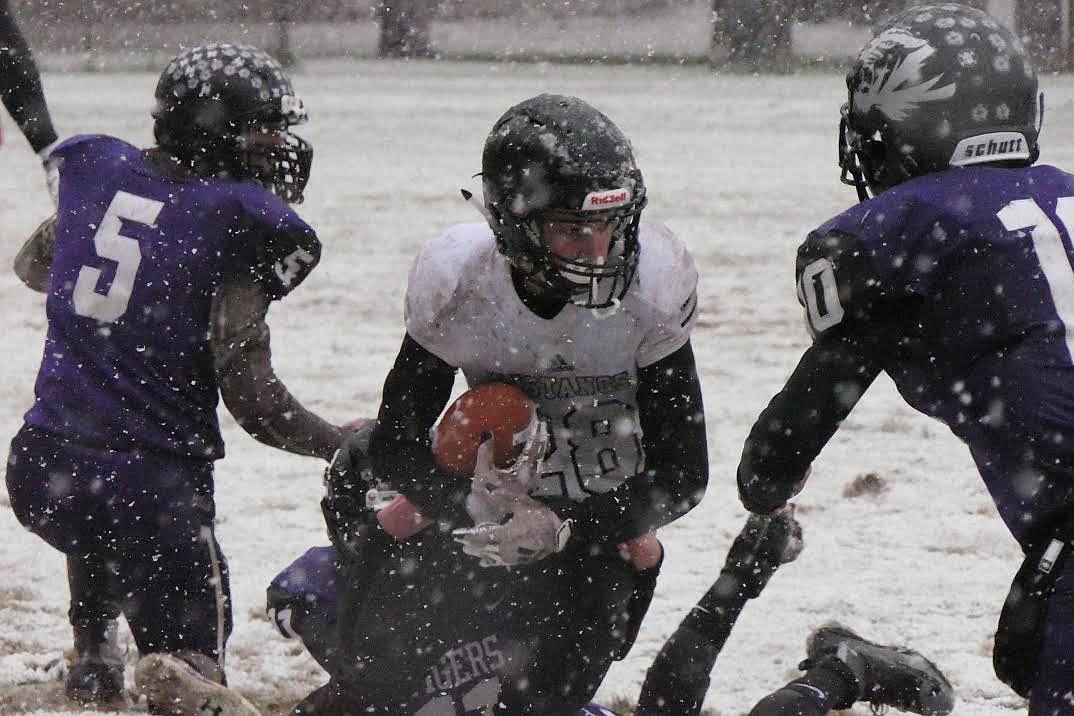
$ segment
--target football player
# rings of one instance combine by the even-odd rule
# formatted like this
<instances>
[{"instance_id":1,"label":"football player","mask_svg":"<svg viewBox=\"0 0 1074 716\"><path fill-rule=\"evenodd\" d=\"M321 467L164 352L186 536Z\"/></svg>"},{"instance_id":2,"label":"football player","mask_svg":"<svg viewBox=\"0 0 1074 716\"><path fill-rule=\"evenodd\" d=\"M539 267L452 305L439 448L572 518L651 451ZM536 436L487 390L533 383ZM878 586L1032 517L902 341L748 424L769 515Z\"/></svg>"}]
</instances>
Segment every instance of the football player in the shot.
<instances>
[{"instance_id":1,"label":"football player","mask_svg":"<svg viewBox=\"0 0 1074 716\"><path fill-rule=\"evenodd\" d=\"M670 636L647 672L635 716L698 716L709 686L709 676L723 646L747 601L758 597L778 567L796 558L802 547L801 529L794 517L792 505L768 515L752 514L733 543L718 578ZM888 706L915 713L939 716L949 713L954 706L954 691L938 667L917 652L901 647L874 644L835 622L816 629L807 642L807 657L800 666L807 673L762 699L751 712L751 716L818 716L836 708L844 708L857 701L868 701L877 709Z\"/></svg>"},{"instance_id":2,"label":"football player","mask_svg":"<svg viewBox=\"0 0 1074 716\"><path fill-rule=\"evenodd\" d=\"M297 709L297 713L455 713L458 705L505 714L576 715L594 693L613 660L623 657L651 598L660 561L659 545L647 533L683 515L700 501L708 476L704 411L689 335L697 319L696 268L685 246L664 226L640 222L647 191L628 139L608 117L574 96L540 95L513 106L495 124L483 148L482 173L486 222L454 226L424 248L411 269L406 302L406 335L385 386L369 452L373 475L406 498L413 512L384 510L363 551L364 568L345 579L339 646L329 684ZM535 402L548 436L542 459L523 461L523 475L475 471L476 501L471 479L437 470L430 449L429 431L448 400L458 370L470 386L495 381L517 385ZM619 545L637 539L654 546L653 554L637 563L620 555Z\"/></svg>"},{"instance_id":3,"label":"football player","mask_svg":"<svg viewBox=\"0 0 1074 716\"><path fill-rule=\"evenodd\" d=\"M63 141L46 159L59 173L59 211L33 235L16 259L16 272L31 288L47 293L48 330L32 406L12 443L6 479L11 505L22 524L67 556L76 656L66 683L68 695L87 702L106 702L122 696L123 662L115 643L116 617L125 616L141 655L135 677L148 693L151 708L187 714L205 703L220 705L228 713L251 713L252 706L224 688L224 647L232 626L227 566L214 535L213 462L224 455L216 411L219 395L240 424L259 441L291 452L330 459L343 432L302 407L272 371L266 314L270 304L294 290L318 263L321 246L315 233L287 204L301 201L311 166L312 147L289 130L306 119L306 109L280 65L266 53L246 45L210 44L183 51L164 69L155 92L155 147L144 151L110 135L80 135Z\"/></svg>"},{"instance_id":4,"label":"football player","mask_svg":"<svg viewBox=\"0 0 1074 716\"><path fill-rule=\"evenodd\" d=\"M802 486L806 470L877 375L886 371L909 405L946 423L968 448L1005 524L1026 553L999 625L993 659L1000 677L1029 699L1032 715L1070 713L1069 692L1074 679L1074 561L1065 559L1074 541L1074 334L1074 177L1052 166L1036 165L1041 105L1036 74L1018 38L989 15L958 4L918 6L891 18L863 48L847 79L849 98L842 110L838 148L844 180L856 187L862 202L813 230L797 252L797 291L813 341L785 385L758 417L746 442L738 470L741 500L753 512L768 513L782 506Z\"/></svg>"},{"instance_id":5,"label":"football player","mask_svg":"<svg viewBox=\"0 0 1074 716\"><path fill-rule=\"evenodd\" d=\"M8 0L0 0L0 98L34 151L44 158L49 147L57 141L44 95L38 70L27 43L16 22Z\"/></svg>"}]
</instances>

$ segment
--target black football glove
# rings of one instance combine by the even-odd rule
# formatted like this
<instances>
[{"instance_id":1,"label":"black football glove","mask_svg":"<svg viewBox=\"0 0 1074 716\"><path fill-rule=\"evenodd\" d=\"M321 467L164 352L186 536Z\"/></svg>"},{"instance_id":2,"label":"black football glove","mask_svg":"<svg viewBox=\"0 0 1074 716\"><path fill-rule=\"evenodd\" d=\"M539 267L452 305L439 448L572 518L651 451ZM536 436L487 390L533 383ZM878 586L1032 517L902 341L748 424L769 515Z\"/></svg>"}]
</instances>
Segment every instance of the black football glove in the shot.
<instances>
[{"instance_id":1,"label":"black football glove","mask_svg":"<svg viewBox=\"0 0 1074 716\"><path fill-rule=\"evenodd\" d=\"M743 595L748 599L758 596L778 567L797 558L803 548L802 528L794 516L793 504L770 515L751 514L730 549L721 574L733 577L743 591Z\"/></svg>"},{"instance_id":2,"label":"black football glove","mask_svg":"<svg viewBox=\"0 0 1074 716\"><path fill-rule=\"evenodd\" d=\"M371 421L360 427L346 437L324 474L325 492L321 505L330 539L342 556L353 557L360 552L368 536L374 513L366 505L366 493L375 485L368 455L370 440L375 423Z\"/></svg>"}]
</instances>

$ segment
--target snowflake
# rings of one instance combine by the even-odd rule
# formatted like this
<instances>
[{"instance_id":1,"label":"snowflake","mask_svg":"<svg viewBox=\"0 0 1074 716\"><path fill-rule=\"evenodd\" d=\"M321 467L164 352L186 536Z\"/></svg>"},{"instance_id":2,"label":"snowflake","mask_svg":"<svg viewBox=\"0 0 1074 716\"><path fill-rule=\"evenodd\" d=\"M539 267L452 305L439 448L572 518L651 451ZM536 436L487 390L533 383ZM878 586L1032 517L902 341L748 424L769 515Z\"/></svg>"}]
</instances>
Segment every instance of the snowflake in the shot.
<instances>
[{"instance_id":1,"label":"snowflake","mask_svg":"<svg viewBox=\"0 0 1074 716\"><path fill-rule=\"evenodd\" d=\"M958 61L961 67L967 68L976 66L977 60L975 52L971 50L963 50L958 53Z\"/></svg>"},{"instance_id":2,"label":"snowflake","mask_svg":"<svg viewBox=\"0 0 1074 716\"><path fill-rule=\"evenodd\" d=\"M978 104L971 110L971 119L975 122L985 122L988 118L988 110L986 106L982 104Z\"/></svg>"},{"instance_id":3,"label":"snowflake","mask_svg":"<svg viewBox=\"0 0 1074 716\"><path fill-rule=\"evenodd\" d=\"M947 45L955 47L961 46L966 42L963 33L956 31L951 31L945 34L945 41Z\"/></svg>"}]
</instances>

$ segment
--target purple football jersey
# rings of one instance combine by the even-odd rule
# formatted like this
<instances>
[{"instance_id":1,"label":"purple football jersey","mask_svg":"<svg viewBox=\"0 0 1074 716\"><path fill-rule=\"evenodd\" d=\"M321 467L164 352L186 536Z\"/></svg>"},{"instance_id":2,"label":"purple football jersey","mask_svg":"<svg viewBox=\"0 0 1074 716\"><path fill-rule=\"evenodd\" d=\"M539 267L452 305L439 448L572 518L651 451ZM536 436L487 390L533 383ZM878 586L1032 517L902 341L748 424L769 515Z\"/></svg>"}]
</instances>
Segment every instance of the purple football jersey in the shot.
<instances>
[{"instance_id":1,"label":"purple football jersey","mask_svg":"<svg viewBox=\"0 0 1074 716\"><path fill-rule=\"evenodd\" d=\"M898 334L884 367L909 405L944 422L968 444L1005 519L1018 536L1072 499L1074 454L1074 268L1074 177L1051 166L1009 169L980 166L930 174L901 184L827 222L811 235L799 254L799 290L811 329L818 334L839 325L852 331L882 324ZM1018 471L1027 464L1066 472L1048 489L1019 483ZM830 247L839 246L842 266Z\"/></svg>"},{"instance_id":2,"label":"purple football jersey","mask_svg":"<svg viewBox=\"0 0 1074 716\"><path fill-rule=\"evenodd\" d=\"M216 412L218 392L209 342L211 301L216 287L233 276L251 276L274 298L282 297L303 280L319 259L320 245L313 230L282 201L257 184L226 179L177 179L148 162L138 148L112 137L96 135L70 138L50 155L61 162L57 230L47 301L48 333L35 389L36 402L26 416L27 423L79 443L119 450L150 449L208 461L224 455Z\"/></svg>"}]
</instances>

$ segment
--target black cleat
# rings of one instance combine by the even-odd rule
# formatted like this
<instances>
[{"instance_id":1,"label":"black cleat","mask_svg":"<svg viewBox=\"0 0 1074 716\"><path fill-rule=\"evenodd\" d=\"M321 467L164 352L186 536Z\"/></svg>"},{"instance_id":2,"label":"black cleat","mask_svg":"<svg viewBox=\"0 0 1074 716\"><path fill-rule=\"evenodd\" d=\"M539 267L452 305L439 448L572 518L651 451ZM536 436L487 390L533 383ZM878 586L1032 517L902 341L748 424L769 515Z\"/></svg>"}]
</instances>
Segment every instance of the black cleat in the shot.
<instances>
[{"instance_id":1,"label":"black cleat","mask_svg":"<svg viewBox=\"0 0 1074 716\"><path fill-rule=\"evenodd\" d=\"M808 659L814 663L828 656L833 656L847 665L857 678L862 690L859 700L869 701L874 707L886 706L926 716L943 716L953 710L955 699L953 688L938 667L916 651L901 647L879 645L862 638L849 629L836 623L829 623L817 629L807 640Z\"/></svg>"},{"instance_id":2,"label":"black cleat","mask_svg":"<svg viewBox=\"0 0 1074 716\"><path fill-rule=\"evenodd\" d=\"M68 698L84 706L113 704L123 700L123 677L122 666L118 668L101 660L87 659L78 659L70 666L65 682L65 693Z\"/></svg>"},{"instance_id":3,"label":"black cleat","mask_svg":"<svg viewBox=\"0 0 1074 716\"><path fill-rule=\"evenodd\" d=\"M119 649L117 637L117 623L113 620L102 620L87 624L80 623L75 625L75 656L69 668L65 682L65 696L84 706L111 705L124 699L124 655Z\"/></svg>"}]
</instances>

